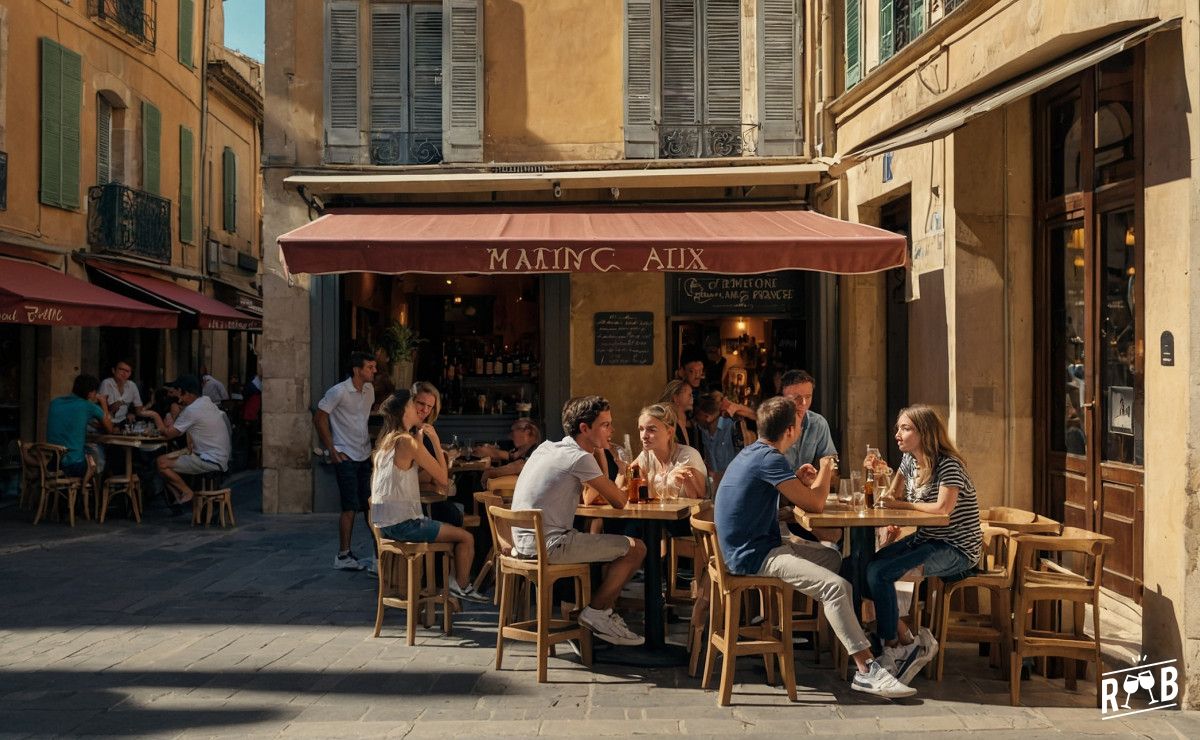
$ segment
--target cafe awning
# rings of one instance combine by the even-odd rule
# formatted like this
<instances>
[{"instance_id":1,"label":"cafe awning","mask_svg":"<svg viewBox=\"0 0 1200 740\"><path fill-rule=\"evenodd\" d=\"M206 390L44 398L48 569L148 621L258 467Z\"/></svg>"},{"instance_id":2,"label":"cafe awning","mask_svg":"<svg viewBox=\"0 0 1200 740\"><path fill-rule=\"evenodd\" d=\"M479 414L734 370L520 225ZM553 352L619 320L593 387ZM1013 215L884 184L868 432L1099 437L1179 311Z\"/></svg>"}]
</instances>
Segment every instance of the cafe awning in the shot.
<instances>
[{"instance_id":1,"label":"cafe awning","mask_svg":"<svg viewBox=\"0 0 1200 740\"><path fill-rule=\"evenodd\" d=\"M182 313L194 316L200 329L230 330L261 330L261 320L239 311L215 299L174 283L137 272L105 266L94 266L96 270L122 286L155 302L164 304Z\"/></svg>"},{"instance_id":2,"label":"cafe awning","mask_svg":"<svg viewBox=\"0 0 1200 740\"><path fill-rule=\"evenodd\" d=\"M19 260L0 258L0 323L75 326L108 326L138 328L173 328L177 322L177 313L130 299L54 269Z\"/></svg>"},{"instance_id":3,"label":"cafe awning","mask_svg":"<svg viewBox=\"0 0 1200 740\"><path fill-rule=\"evenodd\" d=\"M335 210L278 238L288 270L298 273L324 274L352 272L398 273L466 273L489 274L587 272L709 272L723 274L751 274L797 269L843 274L873 273L905 264L906 237L865 225L838 220L794 205L739 205L705 204L685 206L473 206Z\"/></svg>"}]
</instances>

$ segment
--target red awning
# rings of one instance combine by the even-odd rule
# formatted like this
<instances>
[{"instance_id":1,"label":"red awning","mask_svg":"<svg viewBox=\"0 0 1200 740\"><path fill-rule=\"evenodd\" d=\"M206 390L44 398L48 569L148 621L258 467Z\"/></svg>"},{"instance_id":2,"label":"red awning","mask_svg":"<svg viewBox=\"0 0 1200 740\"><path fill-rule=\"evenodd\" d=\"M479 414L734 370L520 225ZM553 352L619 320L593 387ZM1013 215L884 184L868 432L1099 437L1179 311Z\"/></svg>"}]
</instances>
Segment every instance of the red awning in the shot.
<instances>
[{"instance_id":1,"label":"red awning","mask_svg":"<svg viewBox=\"0 0 1200 740\"><path fill-rule=\"evenodd\" d=\"M657 271L750 274L797 269L843 274L873 273L905 264L906 237L865 225L846 222L794 206L626 206L590 206L418 207L384 210L355 209L329 213L278 238L289 271L315 274L353 272L400 273L471 273L638 272Z\"/></svg>"},{"instance_id":2,"label":"red awning","mask_svg":"<svg viewBox=\"0 0 1200 740\"><path fill-rule=\"evenodd\" d=\"M0 322L37 325L92 326L110 326L136 328L174 328L178 318L176 313L130 299L59 271L29 262L0 258Z\"/></svg>"},{"instance_id":3,"label":"red awning","mask_svg":"<svg viewBox=\"0 0 1200 740\"><path fill-rule=\"evenodd\" d=\"M120 270L107 265L93 265L102 273L127 287L172 306L179 311L196 316L199 329L236 330L261 329L261 320L241 312L226 304L175 283L128 270Z\"/></svg>"}]
</instances>

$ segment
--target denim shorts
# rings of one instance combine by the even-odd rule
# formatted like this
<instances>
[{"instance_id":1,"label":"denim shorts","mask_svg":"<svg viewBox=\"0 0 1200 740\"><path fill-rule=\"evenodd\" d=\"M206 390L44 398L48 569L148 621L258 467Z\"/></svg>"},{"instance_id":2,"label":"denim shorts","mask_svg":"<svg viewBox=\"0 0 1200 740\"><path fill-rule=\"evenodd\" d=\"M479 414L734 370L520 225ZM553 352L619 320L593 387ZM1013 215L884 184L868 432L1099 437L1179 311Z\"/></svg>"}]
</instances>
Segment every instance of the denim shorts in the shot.
<instances>
[{"instance_id":1,"label":"denim shorts","mask_svg":"<svg viewBox=\"0 0 1200 740\"><path fill-rule=\"evenodd\" d=\"M395 541L429 543L435 542L442 523L423 516L380 528L380 533L384 537Z\"/></svg>"}]
</instances>

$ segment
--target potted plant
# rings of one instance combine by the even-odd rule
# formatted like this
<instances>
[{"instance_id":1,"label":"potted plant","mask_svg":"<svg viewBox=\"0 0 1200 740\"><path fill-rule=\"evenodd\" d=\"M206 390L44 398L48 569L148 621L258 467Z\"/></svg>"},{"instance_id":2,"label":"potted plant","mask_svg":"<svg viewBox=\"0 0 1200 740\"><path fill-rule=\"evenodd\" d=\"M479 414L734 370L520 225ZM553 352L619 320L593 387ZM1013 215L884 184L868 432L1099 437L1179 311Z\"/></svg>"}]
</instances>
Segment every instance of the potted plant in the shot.
<instances>
[{"instance_id":1,"label":"potted plant","mask_svg":"<svg viewBox=\"0 0 1200 740\"><path fill-rule=\"evenodd\" d=\"M416 331L398 321L393 321L384 332L381 343L388 356L391 363L391 376L394 386L398 389L407 389L413 383L413 360L419 345L425 341Z\"/></svg>"}]
</instances>

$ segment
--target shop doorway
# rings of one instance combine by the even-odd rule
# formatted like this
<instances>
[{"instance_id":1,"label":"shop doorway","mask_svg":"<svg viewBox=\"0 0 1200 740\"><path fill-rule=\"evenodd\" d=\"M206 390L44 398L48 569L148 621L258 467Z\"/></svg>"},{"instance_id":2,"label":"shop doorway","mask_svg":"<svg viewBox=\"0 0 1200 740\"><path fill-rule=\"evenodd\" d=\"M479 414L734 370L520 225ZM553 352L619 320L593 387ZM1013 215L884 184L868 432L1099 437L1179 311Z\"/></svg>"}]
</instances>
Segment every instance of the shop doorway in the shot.
<instances>
[{"instance_id":1,"label":"shop doorway","mask_svg":"<svg viewBox=\"0 0 1200 740\"><path fill-rule=\"evenodd\" d=\"M888 271L885 276L886 325L885 330L886 347L885 416L884 422L886 455L891 466L898 469L900 461L900 452L890 439L896 419L901 409L909 405L909 316L908 289L909 271L902 266ZM909 240L909 251L911 255L911 196L907 195L887 203L880 211L880 228L902 234Z\"/></svg>"},{"instance_id":2,"label":"shop doorway","mask_svg":"<svg viewBox=\"0 0 1200 740\"><path fill-rule=\"evenodd\" d=\"M1111 535L1116 541L1105 562L1104 586L1140 602L1143 570L1143 386L1144 370L1143 281L1141 147L1140 63L1137 49L1112 58L1051 89L1038 98L1038 275L1042 283L1035 287L1037 323L1042 329L1035 365L1038 381L1035 412L1040 434L1037 450L1042 458L1038 505L1042 511L1070 525Z\"/></svg>"}]
</instances>

